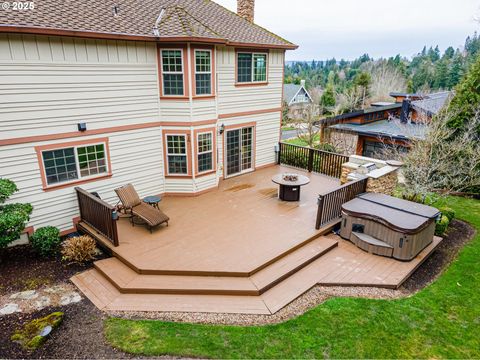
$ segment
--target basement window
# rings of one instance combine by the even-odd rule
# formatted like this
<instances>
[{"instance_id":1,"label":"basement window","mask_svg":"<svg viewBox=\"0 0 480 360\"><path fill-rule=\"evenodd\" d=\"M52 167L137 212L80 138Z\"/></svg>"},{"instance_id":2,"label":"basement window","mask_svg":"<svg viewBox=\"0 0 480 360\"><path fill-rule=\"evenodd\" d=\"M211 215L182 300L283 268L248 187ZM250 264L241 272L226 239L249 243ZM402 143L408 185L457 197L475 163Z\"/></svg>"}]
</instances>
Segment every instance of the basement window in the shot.
<instances>
[{"instance_id":1,"label":"basement window","mask_svg":"<svg viewBox=\"0 0 480 360\"><path fill-rule=\"evenodd\" d=\"M50 149L41 151L43 169L44 169L45 180L47 185L54 185L67 182L94 178L108 173L108 166L106 148L106 143L98 143L79 146L73 146L61 148Z\"/></svg>"}]
</instances>

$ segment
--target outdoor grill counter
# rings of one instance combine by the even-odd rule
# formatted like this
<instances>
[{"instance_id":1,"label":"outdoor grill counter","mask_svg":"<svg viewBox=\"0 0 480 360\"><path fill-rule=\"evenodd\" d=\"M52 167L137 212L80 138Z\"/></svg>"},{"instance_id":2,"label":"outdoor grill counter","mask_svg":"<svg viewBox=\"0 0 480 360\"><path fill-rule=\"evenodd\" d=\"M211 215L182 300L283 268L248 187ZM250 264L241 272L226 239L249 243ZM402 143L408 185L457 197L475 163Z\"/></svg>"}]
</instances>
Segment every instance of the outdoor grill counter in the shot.
<instances>
[{"instance_id":1,"label":"outdoor grill counter","mask_svg":"<svg viewBox=\"0 0 480 360\"><path fill-rule=\"evenodd\" d=\"M342 205L342 220L340 232L341 237L351 241L356 245L364 250L375 254L408 261L414 258L433 241L436 218L441 214L438 210L432 207L392 197L385 194L365 193Z\"/></svg>"}]
</instances>

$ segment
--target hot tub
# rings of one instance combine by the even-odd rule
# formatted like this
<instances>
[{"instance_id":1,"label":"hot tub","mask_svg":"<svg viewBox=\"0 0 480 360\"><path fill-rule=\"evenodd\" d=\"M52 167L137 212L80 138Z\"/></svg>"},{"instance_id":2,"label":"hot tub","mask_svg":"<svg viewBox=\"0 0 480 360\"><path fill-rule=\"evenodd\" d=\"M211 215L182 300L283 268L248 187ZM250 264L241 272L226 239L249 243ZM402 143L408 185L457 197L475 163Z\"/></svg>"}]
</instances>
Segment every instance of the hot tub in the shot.
<instances>
[{"instance_id":1,"label":"hot tub","mask_svg":"<svg viewBox=\"0 0 480 360\"><path fill-rule=\"evenodd\" d=\"M341 237L351 241L356 245L364 250L375 254L408 261L414 258L433 241L435 226L435 221L440 214L438 210L432 207L392 197L384 194L365 193L342 205L342 220L340 232Z\"/></svg>"}]
</instances>

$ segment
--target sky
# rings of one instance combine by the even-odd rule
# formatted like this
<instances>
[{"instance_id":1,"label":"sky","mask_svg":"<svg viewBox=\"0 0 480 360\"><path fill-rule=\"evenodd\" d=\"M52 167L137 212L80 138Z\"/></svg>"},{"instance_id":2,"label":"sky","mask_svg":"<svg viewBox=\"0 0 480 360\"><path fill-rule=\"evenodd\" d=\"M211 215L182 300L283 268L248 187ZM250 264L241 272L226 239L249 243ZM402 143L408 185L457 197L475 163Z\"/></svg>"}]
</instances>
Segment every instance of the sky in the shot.
<instances>
[{"instance_id":1,"label":"sky","mask_svg":"<svg viewBox=\"0 0 480 360\"><path fill-rule=\"evenodd\" d=\"M410 57L419 52L425 46L438 45L442 51L449 46L456 48L462 46L466 37L480 30L480 0L404 0L398 1L383 0L255 0L255 22L273 32L298 45L298 50L287 51L286 60L321 60L334 57L338 59L353 59L365 53L375 58L393 56L397 54ZM235 12L237 0L213 0Z\"/></svg>"}]
</instances>

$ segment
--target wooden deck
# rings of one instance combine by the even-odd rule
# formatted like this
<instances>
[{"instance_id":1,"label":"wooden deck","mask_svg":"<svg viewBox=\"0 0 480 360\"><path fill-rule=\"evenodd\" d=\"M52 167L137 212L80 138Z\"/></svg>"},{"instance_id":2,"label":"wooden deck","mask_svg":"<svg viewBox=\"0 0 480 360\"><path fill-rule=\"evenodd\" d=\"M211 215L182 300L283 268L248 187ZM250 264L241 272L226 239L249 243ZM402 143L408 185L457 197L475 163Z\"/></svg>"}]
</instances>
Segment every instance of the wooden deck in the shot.
<instances>
[{"instance_id":1,"label":"wooden deck","mask_svg":"<svg viewBox=\"0 0 480 360\"><path fill-rule=\"evenodd\" d=\"M95 262L95 268L73 277L73 281L99 309L129 311L179 311L269 314L276 312L316 284L331 285L397 287L408 278L440 242L439 237L411 262L405 262L370 254L330 233L328 228L315 230L316 200L318 193L340 186L338 180L320 175L310 174L311 183L303 188L300 203L280 202L277 197L277 188L270 180L275 173L299 171L283 167L272 167L224 181L217 190L194 198L180 197L165 197L160 204L162 210L171 217L170 227L159 227L152 234L143 226L132 227L126 218L119 221L119 247L110 246L114 257Z\"/></svg>"}]
</instances>

